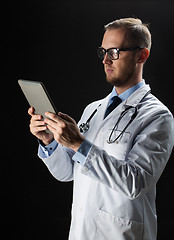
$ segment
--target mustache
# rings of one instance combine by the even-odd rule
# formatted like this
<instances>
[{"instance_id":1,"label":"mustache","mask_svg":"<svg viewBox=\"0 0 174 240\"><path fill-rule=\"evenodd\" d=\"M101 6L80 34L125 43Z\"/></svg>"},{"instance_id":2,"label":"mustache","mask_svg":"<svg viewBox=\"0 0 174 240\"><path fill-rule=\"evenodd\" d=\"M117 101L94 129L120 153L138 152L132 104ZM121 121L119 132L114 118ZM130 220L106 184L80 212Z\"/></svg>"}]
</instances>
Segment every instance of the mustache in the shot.
<instances>
[{"instance_id":1,"label":"mustache","mask_svg":"<svg viewBox=\"0 0 174 240\"><path fill-rule=\"evenodd\" d=\"M104 64L104 69L113 70L115 70L115 68L106 64L105 66Z\"/></svg>"}]
</instances>

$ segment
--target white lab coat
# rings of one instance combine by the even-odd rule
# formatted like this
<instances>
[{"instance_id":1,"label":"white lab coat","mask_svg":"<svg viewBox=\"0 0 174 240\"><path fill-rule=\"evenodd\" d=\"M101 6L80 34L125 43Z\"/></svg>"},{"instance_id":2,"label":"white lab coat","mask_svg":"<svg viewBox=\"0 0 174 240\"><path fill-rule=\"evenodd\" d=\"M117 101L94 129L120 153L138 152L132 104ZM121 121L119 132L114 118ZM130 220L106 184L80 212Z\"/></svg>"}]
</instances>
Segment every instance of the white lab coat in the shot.
<instances>
[{"instance_id":1,"label":"white lab coat","mask_svg":"<svg viewBox=\"0 0 174 240\"><path fill-rule=\"evenodd\" d=\"M174 139L173 116L169 111L157 98L150 94L142 101L141 100L150 89L149 85L144 85L131 95L127 100L123 102L110 114L103 120L104 115L109 99L109 94L105 99L94 102L86 108L79 123L80 124L86 121L95 109L101 104L97 112L90 122L90 129L84 135L93 145L88 154L84 167L72 160L73 151L59 144L51 156L43 160L54 177L61 181L69 181L74 180L72 212L72 219L69 238L71 240L156 240L157 220L155 203L156 189L156 184L170 156L174 143ZM126 130L122 137L112 144L107 143L110 134L121 112L128 106L138 106L138 115ZM131 109L120 122L118 128L114 133L114 137L123 129L135 110Z\"/></svg>"}]
</instances>

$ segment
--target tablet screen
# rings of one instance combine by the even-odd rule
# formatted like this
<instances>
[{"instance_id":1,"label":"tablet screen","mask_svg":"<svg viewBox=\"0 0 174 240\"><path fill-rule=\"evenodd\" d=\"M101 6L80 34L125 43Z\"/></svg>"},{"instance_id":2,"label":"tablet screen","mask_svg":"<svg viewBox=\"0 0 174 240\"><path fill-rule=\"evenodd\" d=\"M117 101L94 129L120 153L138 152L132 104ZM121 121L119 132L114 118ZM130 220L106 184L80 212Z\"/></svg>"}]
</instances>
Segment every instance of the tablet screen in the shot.
<instances>
[{"instance_id":1,"label":"tablet screen","mask_svg":"<svg viewBox=\"0 0 174 240\"><path fill-rule=\"evenodd\" d=\"M57 113L57 111L47 91L42 82L33 81L27 80L23 80L19 79L18 82L28 102L30 106L34 107L35 111L35 114L39 114L43 116L45 119L45 112L48 112Z\"/></svg>"}]
</instances>

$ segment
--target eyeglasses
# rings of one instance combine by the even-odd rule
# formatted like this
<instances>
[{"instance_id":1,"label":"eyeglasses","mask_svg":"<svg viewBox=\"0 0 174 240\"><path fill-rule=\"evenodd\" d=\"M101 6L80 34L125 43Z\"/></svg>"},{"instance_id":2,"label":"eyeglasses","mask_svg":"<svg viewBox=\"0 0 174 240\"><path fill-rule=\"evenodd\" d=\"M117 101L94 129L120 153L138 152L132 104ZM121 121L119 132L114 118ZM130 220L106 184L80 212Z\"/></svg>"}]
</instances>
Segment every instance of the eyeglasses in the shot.
<instances>
[{"instance_id":1,"label":"eyeglasses","mask_svg":"<svg viewBox=\"0 0 174 240\"><path fill-rule=\"evenodd\" d=\"M142 49L142 47L138 46L134 47L126 48L119 48L121 49L115 48L104 49L103 47L100 47L97 49L98 57L103 60L106 54L106 52L111 60L115 60L119 59L119 52L122 51L133 51L137 49Z\"/></svg>"}]
</instances>

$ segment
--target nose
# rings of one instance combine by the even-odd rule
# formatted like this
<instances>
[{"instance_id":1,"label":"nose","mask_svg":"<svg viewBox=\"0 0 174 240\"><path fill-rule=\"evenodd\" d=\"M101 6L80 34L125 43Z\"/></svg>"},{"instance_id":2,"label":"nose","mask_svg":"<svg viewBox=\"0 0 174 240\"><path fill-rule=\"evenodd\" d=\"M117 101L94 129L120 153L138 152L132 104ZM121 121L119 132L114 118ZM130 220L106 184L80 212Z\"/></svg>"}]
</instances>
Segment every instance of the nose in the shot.
<instances>
[{"instance_id":1,"label":"nose","mask_svg":"<svg viewBox=\"0 0 174 240\"><path fill-rule=\"evenodd\" d=\"M104 63L102 64L112 64L113 61L112 60L108 55L107 53L106 53L104 58L102 62Z\"/></svg>"}]
</instances>

